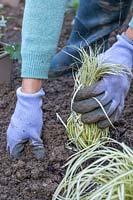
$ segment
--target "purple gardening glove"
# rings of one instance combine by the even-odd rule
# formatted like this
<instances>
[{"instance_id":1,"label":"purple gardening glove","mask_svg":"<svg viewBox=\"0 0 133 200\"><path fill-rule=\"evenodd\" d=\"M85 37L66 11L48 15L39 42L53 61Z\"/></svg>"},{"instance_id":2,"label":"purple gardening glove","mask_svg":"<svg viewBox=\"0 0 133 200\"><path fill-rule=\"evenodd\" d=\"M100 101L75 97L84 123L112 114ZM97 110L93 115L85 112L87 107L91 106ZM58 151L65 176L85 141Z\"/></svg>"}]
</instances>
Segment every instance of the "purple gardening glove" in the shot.
<instances>
[{"instance_id":1,"label":"purple gardening glove","mask_svg":"<svg viewBox=\"0 0 133 200\"><path fill-rule=\"evenodd\" d=\"M44 155L44 151L43 142L41 138L42 124L43 126L42 115L42 108L41 110L42 102L42 98L44 94L44 93L43 89L42 89L36 93L32 94L28 94L21 92L21 88L18 88L16 94L17 92L17 102L14 114L12 115L10 124L9 125L7 132L7 147L10 153L13 157L18 158L21 154L24 149L24 143L31 139L33 152L34 153L36 158L39 159L43 159Z\"/></svg>"},{"instance_id":2,"label":"purple gardening glove","mask_svg":"<svg viewBox=\"0 0 133 200\"><path fill-rule=\"evenodd\" d=\"M129 90L130 86L131 76L130 77L126 74L123 74L123 76L117 75L109 75L104 77L103 79L96 83L90 86L80 90L79 91L76 96L74 101L73 108L77 113L81 113L82 114L81 119L84 123L97 123L99 128L105 128L111 125L97 101L93 98L91 97L96 97L102 104L111 121L113 123L119 119L122 113L122 111L124 107L125 98ZM120 64L131 70L133 65L133 42L124 35L117 37L118 41L108 50L104 53L99 55L98 59L99 59L101 63L101 60L106 63L116 64Z\"/></svg>"}]
</instances>

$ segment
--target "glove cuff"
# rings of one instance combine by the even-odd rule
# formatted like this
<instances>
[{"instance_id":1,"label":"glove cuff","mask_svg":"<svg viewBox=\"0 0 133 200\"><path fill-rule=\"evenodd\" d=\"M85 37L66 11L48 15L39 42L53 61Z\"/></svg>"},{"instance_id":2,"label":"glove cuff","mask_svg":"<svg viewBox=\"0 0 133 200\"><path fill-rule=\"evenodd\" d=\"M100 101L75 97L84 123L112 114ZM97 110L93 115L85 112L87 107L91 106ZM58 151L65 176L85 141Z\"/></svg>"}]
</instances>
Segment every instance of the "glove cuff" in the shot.
<instances>
[{"instance_id":1,"label":"glove cuff","mask_svg":"<svg viewBox=\"0 0 133 200\"><path fill-rule=\"evenodd\" d=\"M29 98L35 99L33 98L43 97L45 94L44 90L42 88L37 92L32 94L26 93L24 93L21 91L22 87L19 87L16 92L18 98L19 97L23 97L27 98L31 99Z\"/></svg>"},{"instance_id":2,"label":"glove cuff","mask_svg":"<svg viewBox=\"0 0 133 200\"><path fill-rule=\"evenodd\" d=\"M132 40L124 33L122 33L121 37L130 44L133 45L133 40Z\"/></svg>"},{"instance_id":3,"label":"glove cuff","mask_svg":"<svg viewBox=\"0 0 133 200\"><path fill-rule=\"evenodd\" d=\"M126 49L132 51L133 54L133 41L131 40L123 33L122 35L117 35L118 44L117 42L116 45L118 45L118 46Z\"/></svg>"}]
</instances>

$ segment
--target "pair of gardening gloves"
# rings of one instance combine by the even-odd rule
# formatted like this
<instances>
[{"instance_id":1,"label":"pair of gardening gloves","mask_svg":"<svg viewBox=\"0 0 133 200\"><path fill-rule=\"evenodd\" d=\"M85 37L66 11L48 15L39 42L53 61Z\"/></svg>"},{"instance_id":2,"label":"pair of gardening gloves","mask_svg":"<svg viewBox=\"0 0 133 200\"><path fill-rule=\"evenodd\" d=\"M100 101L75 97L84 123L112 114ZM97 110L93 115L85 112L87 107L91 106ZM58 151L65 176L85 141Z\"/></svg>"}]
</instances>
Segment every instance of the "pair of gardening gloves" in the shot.
<instances>
[{"instance_id":1,"label":"pair of gardening gloves","mask_svg":"<svg viewBox=\"0 0 133 200\"><path fill-rule=\"evenodd\" d=\"M100 101L104 108L108 116L113 123L118 120L121 115L124 105L125 98L129 90L130 86L131 77L124 73L123 76L117 75L110 75L106 76L101 80L93 85L80 90L77 94L74 101L73 108L76 112L81 113L81 118L84 123L97 123L100 128L104 128L110 126L110 122L106 118L104 113L100 106L93 97L95 97ZM34 155L38 159L43 159L45 153L44 151L43 142L41 138L42 124L43 126L42 115L42 108L41 110L42 102L42 98L44 94L43 89L34 94L28 94L22 93L21 88L17 88L17 102L14 114L12 116L10 124L7 131L7 147L10 153L13 157L18 158L21 154L24 148L25 142L31 140L32 147ZM133 42L124 35L117 37L118 41L108 50L104 54L99 55L99 59L105 60L103 62L114 64L120 64L131 70L133 63Z\"/></svg>"}]
</instances>

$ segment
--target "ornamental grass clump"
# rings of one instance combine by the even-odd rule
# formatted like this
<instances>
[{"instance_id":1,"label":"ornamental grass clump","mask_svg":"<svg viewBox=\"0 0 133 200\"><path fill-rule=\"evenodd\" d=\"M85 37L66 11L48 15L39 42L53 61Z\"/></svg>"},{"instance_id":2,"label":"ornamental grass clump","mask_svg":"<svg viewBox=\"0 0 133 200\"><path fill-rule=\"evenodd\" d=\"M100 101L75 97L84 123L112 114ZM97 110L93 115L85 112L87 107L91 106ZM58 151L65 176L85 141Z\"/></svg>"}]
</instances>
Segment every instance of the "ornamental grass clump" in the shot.
<instances>
[{"instance_id":1,"label":"ornamental grass clump","mask_svg":"<svg viewBox=\"0 0 133 200\"><path fill-rule=\"evenodd\" d=\"M71 102L71 106L73 104L74 98L77 92L82 88L89 86L98 81L104 76L113 74L114 75L118 75L122 76L124 72L125 73L129 74L130 73L126 67L117 64L113 64L105 63L105 61L97 56L98 52L94 53L90 47L89 55L83 48L81 48L77 50L79 51L81 60L80 61L82 66L74 77L75 84L73 97ZM95 124L89 124L89 125L82 123L81 118L81 114L77 114L77 113L73 111L72 106L71 107L71 113L69 119L68 117L66 128L70 141L76 145L77 149L83 149L105 137L109 136L109 128L101 129ZM112 126L114 127L99 100L94 97L93 97L99 104L101 107L105 115L109 121Z\"/></svg>"},{"instance_id":2,"label":"ornamental grass clump","mask_svg":"<svg viewBox=\"0 0 133 200\"><path fill-rule=\"evenodd\" d=\"M80 151L71 157L65 166L67 168L66 173L63 179L56 190L53 196L53 200L133 200L133 150L131 149L123 143L118 142L110 139L110 140L103 142L98 142ZM118 149L109 146L110 142L115 146L117 145Z\"/></svg>"}]
</instances>

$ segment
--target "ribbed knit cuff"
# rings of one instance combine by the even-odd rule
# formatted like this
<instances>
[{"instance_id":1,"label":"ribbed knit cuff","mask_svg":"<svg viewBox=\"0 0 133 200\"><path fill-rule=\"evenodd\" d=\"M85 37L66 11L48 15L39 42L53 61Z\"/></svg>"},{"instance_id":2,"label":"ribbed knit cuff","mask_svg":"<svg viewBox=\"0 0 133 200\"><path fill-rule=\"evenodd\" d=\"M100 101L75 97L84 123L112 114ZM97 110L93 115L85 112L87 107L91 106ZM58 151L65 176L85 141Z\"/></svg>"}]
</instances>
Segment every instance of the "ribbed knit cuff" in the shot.
<instances>
[{"instance_id":1,"label":"ribbed knit cuff","mask_svg":"<svg viewBox=\"0 0 133 200\"><path fill-rule=\"evenodd\" d=\"M130 27L133 28L133 16L129 24Z\"/></svg>"},{"instance_id":2,"label":"ribbed knit cuff","mask_svg":"<svg viewBox=\"0 0 133 200\"><path fill-rule=\"evenodd\" d=\"M43 79L47 79L48 77L49 66L50 64L49 65L51 58L51 56L46 56L43 54L44 55L39 54L41 55L27 54L29 55L25 54L22 54L22 64L21 77L26 78L32 78Z\"/></svg>"}]
</instances>

